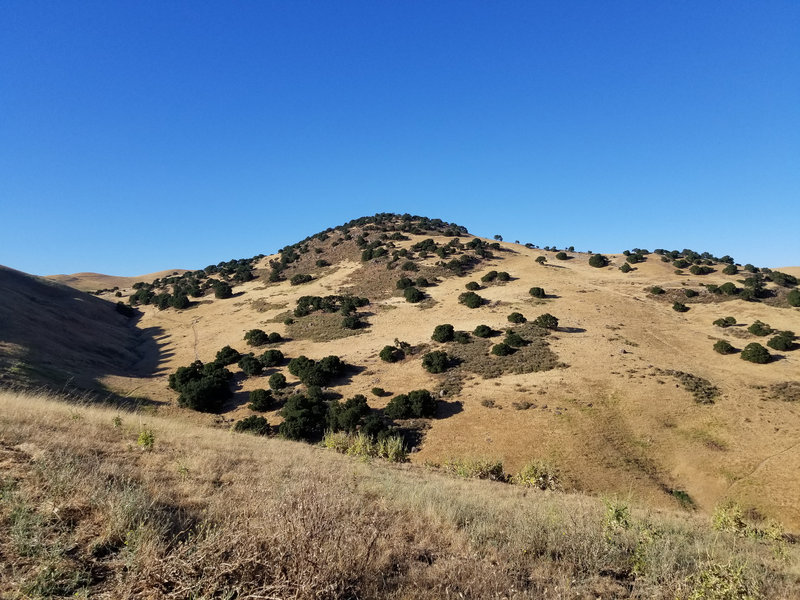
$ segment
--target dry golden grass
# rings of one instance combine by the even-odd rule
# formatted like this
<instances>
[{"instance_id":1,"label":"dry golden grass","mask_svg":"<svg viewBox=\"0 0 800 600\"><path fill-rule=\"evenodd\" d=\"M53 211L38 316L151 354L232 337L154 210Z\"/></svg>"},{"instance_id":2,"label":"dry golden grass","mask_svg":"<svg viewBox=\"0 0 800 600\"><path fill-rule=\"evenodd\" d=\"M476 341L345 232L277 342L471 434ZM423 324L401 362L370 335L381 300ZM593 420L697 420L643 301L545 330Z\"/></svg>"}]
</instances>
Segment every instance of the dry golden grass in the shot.
<instances>
[{"instance_id":1,"label":"dry golden grass","mask_svg":"<svg viewBox=\"0 0 800 600\"><path fill-rule=\"evenodd\" d=\"M187 271L184 269L170 269L144 275L126 277L122 276L115 276L89 272L76 273L67 275L62 274L45 276L48 279L69 286L82 291L87 291L91 292L103 289L111 289L118 287L123 289L130 288L134 283L141 282L150 282L157 279L174 275L181 275Z\"/></svg>"},{"instance_id":2,"label":"dry golden grass","mask_svg":"<svg viewBox=\"0 0 800 600\"><path fill-rule=\"evenodd\" d=\"M143 413L124 412L4 390L0 395L0 593L3 598L492 598L686 598L714 573L748 591L753 598L792 598L800 585L797 547L774 535L757 539L711 530L705 517L631 508L619 500L600 501L586 496L535 491L506 484L451 478L416 467L369 463L307 445L240 434Z\"/></svg>"}]
</instances>

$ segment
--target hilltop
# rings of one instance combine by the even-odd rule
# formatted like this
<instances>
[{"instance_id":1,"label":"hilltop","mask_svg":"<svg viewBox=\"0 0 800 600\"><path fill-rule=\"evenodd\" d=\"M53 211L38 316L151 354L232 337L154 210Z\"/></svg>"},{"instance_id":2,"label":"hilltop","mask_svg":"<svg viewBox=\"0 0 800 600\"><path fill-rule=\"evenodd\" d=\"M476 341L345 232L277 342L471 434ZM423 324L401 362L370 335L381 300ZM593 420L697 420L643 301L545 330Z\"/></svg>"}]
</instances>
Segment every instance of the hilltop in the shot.
<instances>
[{"instance_id":1,"label":"hilltop","mask_svg":"<svg viewBox=\"0 0 800 600\"><path fill-rule=\"evenodd\" d=\"M598 254L477 238L453 223L411 216L377 215L323 231L271 255L220 263L199 271L179 271L98 294L97 299L132 304L137 314L128 325L137 332L157 332L158 360L148 374L110 368L96 379L112 394L146 398L159 404L159 414L223 428L251 416L263 416L274 431L280 426L286 398L307 388L285 365L290 358L338 356L349 369L326 382L326 400L364 395L372 412L384 410L394 396L428 389L437 403L434 418L393 420L411 450L411 463L441 468L461 459L500 463L504 472L513 475L532 461L541 461L558 473L561 488L597 495L623 493L636 502L655 507L710 513L723 502L736 501L760 518L780 521L788 530L800 530L800 510L795 501L800 458L796 344L790 340L786 350L769 349L770 363L756 364L714 351L714 343L725 339L737 350L772 338L747 331L758 320L777 332L797 329L798 309L791 306L791 272L762 270L704 253L633 249L625 254L605 255L606 266L594 267ZM279 349L286 360L248 377L237 364L230 364L232 394L212 415L177 406L179 394L169 387L169 375L197 360L209 365L226 345L241 353ZM249 409L250 391L269 388L268 379L277 372L286 377L287 387L274 392L275 402L262 412ZM348 327L335 301L330 313L313 301L331 296L366 299L369 304L353 307ZM470 335L464 344L431 340L435 327L445 324ZM491 354L510 328L524 340L508 357ZM430 352L447 352L446 371L434 374L423 368L423 357ZM281 341L253 347L243 337L254 328L279 335ZM472 309L459 301L470 282L482 304ZM403 349L403 360L388 363L379 357L386 346ZM543 313L557 317L554 330L533 324ZM483 339L473 333L480 324L495 332ZM712 323L732 316L737 324L722 328ZM419 301L408 302L409 288L419 291ZM526 322L510 323L510 314L519 312Z\"/></svg>"},{"instance_id":2,"label":"hilltop","mask_svg":"<svg viewBox=\"0 0 800 600\"><path fill-rule=\"evenodd\" d=\"M187 271L184 269L170 269L162 271L138 276L116 276L90 272L85 272L70 274L49 275L44 278L84 291L92 291L105 290L116 291L120 288L129 288L135 283L141 281L151 281L165 277L180 275Z\"/></svg>"}]
</instances>

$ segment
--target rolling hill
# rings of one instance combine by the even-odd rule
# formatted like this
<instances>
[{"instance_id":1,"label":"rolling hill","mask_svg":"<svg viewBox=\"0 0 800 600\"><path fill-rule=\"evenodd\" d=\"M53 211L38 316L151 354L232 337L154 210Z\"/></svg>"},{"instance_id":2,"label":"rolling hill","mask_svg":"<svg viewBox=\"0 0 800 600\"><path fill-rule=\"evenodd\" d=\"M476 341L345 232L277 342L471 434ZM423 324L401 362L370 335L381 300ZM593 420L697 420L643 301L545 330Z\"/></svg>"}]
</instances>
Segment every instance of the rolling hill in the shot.
<instances>
[{"instance_id":1,"label":"rolling hill","mask_svg":"<svg viewBox=\"0 0 800 600\"><path fill-rule=\"evenodd\" d=\"M758 320L778 331L797 329L800 313L786 301L792 287L764 280L762 297L750 302L715 290L728 282L741 291L750 272L722 273L727 263L706 255L698 259L709 273L693 274L694 260L680 270L668 253L637 252L608 256L607 267L590 266L591 254L474 238L462 228L441 221L386 215L329 229L276 253L215 272L162 272L151 293L167 293L193 279L198 289L184 310L139 303L137 319L129 324L113 311L114 303L136 292L128 281L121 296L63 296L46 307L7 298L2 312L7 322L22 306L31 331L56 332L69 314L69 329L52 341L47 334L25 338L23 326L2 341L45 363L77 375L91 364L91 378L119 397L139 396L160 403L159 413L200 424L224 426L254 414L247 406L250 391L268 387L268 377L278 371L287 376L288 388L276 394L280 402L264 415L272 427L281 424L281 400L305 387L284 367L267 368L260 376L246 376L234 363L233 393L218 414L197 413L177 406L177 393L168 387L168 375L198 359L208 364L225 345L244 353L278 347L287 358L337 355L350 367L345 377L333 380L326 392L346 399L362 393L373 411L384 409L392 397L419 389L429 389L439 401L435 418L405 423L412 464L434 467L465 459L501 462L506 473L515 473L532 460L544 461L558 472L564 489L597 495L620 494L646 506L711 513L721 503L735 500L759 518L778 520L788 530L800 531L800 507L796 502L800 461L800 420L797 382L800 377L800 351L772 351L769 364L756 364L712 350L716 341L727 340L737 349L770 339L747 331ZM335 296L367 297L369 304L357 310L358 326L349 330L336 312L295 310L301 298ZM467 333L484 324L497 333L488 340L471 335L467 343L432 341L433 328L444 323ZM506 357L490 353L509 328L529 343ZM402 277L427 279L421 302L409 302L397 284ZM280 334L282 343L250 348L243 337L252 328ZM451 363L444 373L430 373L423 366L423 355L434 350L447 352ZM378 357L384 346L405 347L405 359L391 364ZM459 301L469 281L484 303L471 309ZM230 280L232 296L217 298L205 280ZM73 305L90 306L103 302L102 319L76 314ZM555 330L537 328L531 323L545 312L559 319ZM34 285L18 273L7 286ZM712 323L731 315L736 325L722 328ZM517 311L528 321L514 325L507 318ZM543 297L531 296L531 287L542 287ZM638 263L627 260L630 253L642 257ZM686 306L684 313L673 309L675 302ZM253 278L236 277L249 268Z\"/></svg>"},{"instance_id":2,"label":"rolling hill","mask_svg":"<svg viewBox=\"0 0 800 600\"><path fill-rule=\"evenodd\" d=\"M138 276L116 276L90 272L85 272L70 274L47 275L45 278L74 288L82 291L91 292L104 289L123 288L128 288L138 281L151 281L163 277L182 274L187 271L183 269L170 269L162 271Z\"/></svg>"}]
</instances>

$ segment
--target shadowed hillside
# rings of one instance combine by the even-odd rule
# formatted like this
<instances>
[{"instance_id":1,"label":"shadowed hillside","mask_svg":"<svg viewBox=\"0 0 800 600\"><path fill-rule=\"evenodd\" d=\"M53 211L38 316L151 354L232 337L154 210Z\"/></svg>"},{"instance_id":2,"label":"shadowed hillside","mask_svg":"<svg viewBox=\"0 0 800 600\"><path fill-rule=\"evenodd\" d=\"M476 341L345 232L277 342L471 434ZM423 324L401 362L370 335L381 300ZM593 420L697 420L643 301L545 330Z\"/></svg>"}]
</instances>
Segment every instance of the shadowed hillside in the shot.
<instances>
[{"instance_id":1,"label":"shadowed hillside","mask_svg":"<svg viewBox=\"0 0 800 600\"><path fill-rule=\"evenodd\" d=\"M158 327L136 328L133 316L121 314L114 303L41 278L0 266L0 361L2 382L7 385L43 385L55 387L65 386L98 390L98 379L110 375L133 375L145 377L155 374L159 362L165 358L156 339L160 331Z\"/></svg>"}]
</instances>

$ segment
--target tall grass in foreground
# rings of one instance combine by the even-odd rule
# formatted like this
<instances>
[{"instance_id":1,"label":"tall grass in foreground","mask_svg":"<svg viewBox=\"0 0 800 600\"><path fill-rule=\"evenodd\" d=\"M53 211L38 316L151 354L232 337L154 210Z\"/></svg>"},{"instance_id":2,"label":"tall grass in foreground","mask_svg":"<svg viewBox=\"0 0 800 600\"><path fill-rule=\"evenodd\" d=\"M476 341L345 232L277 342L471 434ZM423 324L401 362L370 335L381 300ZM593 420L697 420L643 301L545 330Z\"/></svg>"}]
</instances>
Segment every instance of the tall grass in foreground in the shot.
<instances>
[{"instance_id":1,"label":"tall grass in foreground","mask_svg":"<svg viewBox=\"0 0 800 600\"><path fill-rule=\"evenodd\" d=\"M362 432L354 433L326 431L321 442L322 447L335 450L340 453L365 458L382 458L392 462L399 463L406 462L408 454L401 436L393 435L375 439Z\"/></svg>"},{"instance_id":2,"label":"tall grass in foreground","mask_svg":"<svg viewBox=\"0 0 800 600\"><path fill-rule=\"evenodd\" d=\"M378 598L401 599L444 598L795 598L800 585L797 546L775 536L753 537L710 528L710 519L691 514L647 512L616 502L477 480L465 480L404 465L361 461L300 443L238 435L152 416L73 404L17 393L0 393L0 598ZM366 441L347 440L347 448L365 446ZM139 444L142 430L153 443ZM530 471L534 482L542 472Z\"/></svg>"}]
</instances>

